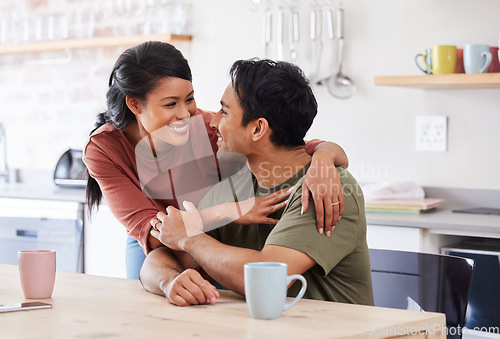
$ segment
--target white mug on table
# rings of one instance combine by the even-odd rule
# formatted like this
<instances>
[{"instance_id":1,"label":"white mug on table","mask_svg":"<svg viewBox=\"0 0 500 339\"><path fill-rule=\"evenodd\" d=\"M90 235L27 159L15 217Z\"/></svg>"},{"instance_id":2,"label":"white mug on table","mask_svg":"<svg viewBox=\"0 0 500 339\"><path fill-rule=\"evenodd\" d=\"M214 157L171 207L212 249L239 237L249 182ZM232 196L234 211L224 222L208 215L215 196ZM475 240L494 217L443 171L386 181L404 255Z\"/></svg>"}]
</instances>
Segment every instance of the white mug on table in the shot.
<instances>
[{"instance_id":1,"label":"white mug on table","mask_svg":"<svg viewBox=\"0 0 500 339\"><path fill-rule=\"evenodd\" d=\"M303 297L307 287L307 283L304 277L298 274L288 276L288 269L287 264L283 263L267 262L256 262L244 264L245 295L248 308L252 318L263 319L273 319L281 317L283 311L287 310ZM286 303L286 298L288 286L294 280L298 280L302 282L302 287L295 299L289 303Z\"/></svg>"}]
</instances>

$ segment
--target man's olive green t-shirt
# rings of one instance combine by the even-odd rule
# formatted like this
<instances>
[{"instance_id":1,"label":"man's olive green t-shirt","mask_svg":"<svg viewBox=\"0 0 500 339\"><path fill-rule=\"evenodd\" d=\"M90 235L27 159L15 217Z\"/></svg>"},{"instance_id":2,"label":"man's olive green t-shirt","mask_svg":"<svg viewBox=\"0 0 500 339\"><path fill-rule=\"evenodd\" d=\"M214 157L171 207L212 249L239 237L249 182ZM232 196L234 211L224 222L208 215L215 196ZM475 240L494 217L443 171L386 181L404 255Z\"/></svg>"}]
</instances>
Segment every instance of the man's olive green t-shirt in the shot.
<instances>
[{"instance_id":1,"label":"man's olive green t-shirt","mask_svg":"<svg viewBox=\"0 0 500 339\"><path fill-rule=\"evenodd\" d=\"M317 232L314 202L310 197L308 210L301 216L301 187L308 164L280 186L269 189L260 187L253 176L247 173L226 179L209 191L199 204L200 209L252 196L255 191L255 197L262 197L281 189L294 186L294 190L290 196L285 208L269 216L280 221L275 225L260 224L256 225L240 225L231 223L207 233L212 237L227 245L252 249L260 251L267 245L276 245L291 248L309 255L317 264L303 274L308 284L304 298L370 305L374 305L371 278L369 252L366 240L366 222L363 196L360 186L349 172L342 168L337 168L342 183L345 202L344 213L329 238ZM296 296L300 288L300 282L296 281L288 291L288 296Z\"/></svg>"}]
</instances>

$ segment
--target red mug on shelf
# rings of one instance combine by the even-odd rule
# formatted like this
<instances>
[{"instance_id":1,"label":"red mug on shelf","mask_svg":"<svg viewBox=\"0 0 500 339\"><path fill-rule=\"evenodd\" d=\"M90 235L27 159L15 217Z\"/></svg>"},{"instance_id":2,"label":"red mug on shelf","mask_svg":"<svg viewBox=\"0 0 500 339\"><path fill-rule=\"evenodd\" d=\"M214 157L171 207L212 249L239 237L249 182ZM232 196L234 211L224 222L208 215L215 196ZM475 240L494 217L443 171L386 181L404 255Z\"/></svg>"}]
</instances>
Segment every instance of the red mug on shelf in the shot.
<instances>
[{"instance_id":1,"label":"red mug on shelf","mask_svg":"<svg viewBox=\"0 0 500 339\"><path fill-rule=\"evenodd\" d=\"M457 48L457 57L455 71L454 73L465 73L464 65L463 60L463 49L461 48Z\"/></svg>"},{"instance_id":2,"label":"red mug on shelf","mask_svg":"<svg viewBox=\"0 0 500 339\"><path fill-rule=\"evenodd\" d=\"M490 51L492 55L492 60L487 72L490 73L496 73L500 72L500 67L499 56L500 58L499 51L499 47L490 47Z\"/></svg>"}]
</instances>

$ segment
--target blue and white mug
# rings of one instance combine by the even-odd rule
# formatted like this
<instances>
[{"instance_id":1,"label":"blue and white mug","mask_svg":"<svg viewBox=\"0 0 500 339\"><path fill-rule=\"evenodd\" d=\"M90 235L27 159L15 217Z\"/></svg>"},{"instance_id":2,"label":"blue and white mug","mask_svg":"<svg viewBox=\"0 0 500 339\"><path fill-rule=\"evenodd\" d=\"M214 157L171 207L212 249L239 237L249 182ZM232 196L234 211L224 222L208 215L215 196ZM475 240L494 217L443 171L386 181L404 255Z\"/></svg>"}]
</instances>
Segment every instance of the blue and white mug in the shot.
<instances>
[{"instance_id":1,"label":"blue and white mug","mask_svg":"<svg viewBox=\"0 0 500 339\"><path fill-rule=\"evenodd\" d=\"M419 64L418 59L420 57L424 57L425 54L425 60L431 69L432 67L431 52L432 52L431 48L427 48L425 52L426 53L420 53L415 56L415 62L418 68L423 72L427 74L431 74L431 72L427 69Z\"/></svg>"},{"instance_id":2,"label":"blue and white mug","mask_svg":"<svg viewBox=\"0 0 500 339\"><path fill-rule=\"evenodd\" d=\"M306 280L303 276L298 274L288 276L288 269L287 264L283 263L269 262L252 262L244 265L245 296L249 312L252 318L263 319L273 319L281 317L282 313L292 306L302 298L307 288L307 284ZM286 304L286 300L288 285L294 280L298 280L302 282L302 287L295 299Z\"/></svg>"},{"instance_id":3,"label":"blue and white mug","mask_svg":"<svg viewBox=\"0 0 500 339\"><path fill-rule=\"evenodd\" d=\"M490 65L492 58L489 45L481 44L466 44L464 47L463 56L465 73L471 74L474 73L486 73Z\"/></svg>"}]
</instances>

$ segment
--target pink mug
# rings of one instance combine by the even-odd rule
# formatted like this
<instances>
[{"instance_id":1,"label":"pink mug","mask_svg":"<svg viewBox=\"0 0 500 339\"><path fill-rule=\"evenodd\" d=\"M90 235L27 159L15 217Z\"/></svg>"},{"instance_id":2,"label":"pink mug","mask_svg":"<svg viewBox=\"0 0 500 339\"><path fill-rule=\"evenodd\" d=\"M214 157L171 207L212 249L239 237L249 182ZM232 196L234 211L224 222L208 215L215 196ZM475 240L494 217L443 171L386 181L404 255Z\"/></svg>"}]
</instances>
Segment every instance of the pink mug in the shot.
<instances>
[{"instance_id":1,"label":"pink mug","mask_svg":"<svg viewBox=\"0 0 500 339\"><path fill-rule=\"evenodd\" d=\"M21 284L26 299L40 299L51 298L54 286L56 273L56 250L23 250L18 252L18 261Z\"/></svg>"}]
</instances>

